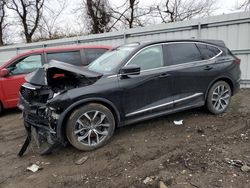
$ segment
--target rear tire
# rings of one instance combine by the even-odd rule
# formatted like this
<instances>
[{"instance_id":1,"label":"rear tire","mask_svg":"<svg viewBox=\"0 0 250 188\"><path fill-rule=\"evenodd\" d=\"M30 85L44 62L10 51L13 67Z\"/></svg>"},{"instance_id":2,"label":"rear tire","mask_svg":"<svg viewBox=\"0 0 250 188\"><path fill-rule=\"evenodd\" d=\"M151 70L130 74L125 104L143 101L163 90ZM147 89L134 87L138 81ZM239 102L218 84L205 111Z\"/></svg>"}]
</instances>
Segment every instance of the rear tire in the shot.
<instances>
[{"instance_id":1,"label":"rear tire","mask_svg":"<svg viewBox=\"0 0 250 188\"><path fill-rule=\"evenodd\" d=\"M231 100L231 96L232 94L230 85L227 82L223 81L219 81L215 83L214 83L210 89L208 93L208 94L206 102L206 106L209 111L214 114L220 114L225 112L228 108Z\"/></svg>"},{"instance_id":2,"label":"rear tire","mask_svg":"<svg viewBox=\"0 0 250 188\"><path fill-rule=\"evenodd\" d=\"M100 104L95 103L91 103L80 107L74 111L73 111L68 120L66 130L66 135L70 143L76 148L83 151L90 151L101 147L105 145L109 141L113 134L115 129L115 121L114 116L110 110L106 107Z\"/></svg>"}]
</instances>

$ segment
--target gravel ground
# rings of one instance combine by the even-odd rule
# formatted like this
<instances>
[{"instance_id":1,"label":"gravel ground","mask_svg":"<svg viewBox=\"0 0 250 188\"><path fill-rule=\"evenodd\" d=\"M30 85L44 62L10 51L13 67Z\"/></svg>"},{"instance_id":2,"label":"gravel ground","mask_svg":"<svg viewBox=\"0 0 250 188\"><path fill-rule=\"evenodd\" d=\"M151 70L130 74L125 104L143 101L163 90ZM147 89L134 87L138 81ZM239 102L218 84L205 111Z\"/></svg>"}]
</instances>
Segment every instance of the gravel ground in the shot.
<instances>
[{"instance_id":1,"label":"gravel ground","mask_svg":"<svg viewBox=\"0 0 250 188\"><path fill-rule=\"evenodd\" d=\"M210 114L202 108L195 109L170 115L133 125L128 126L117 129L111 141L104 147L91 152L79 152L71 146L64 148L59 148L50 155L44 156L40 156L30 148L28 150L22 158L17 157L17 153L25 139L25 132L22 124L21 113L17 110L7 110L0 118L0 187L28 188L31 187L98 187L102 188L107 187L158 187L159 181L163 181L168 188L207 188L211 187L240 188L250 188L250 172L242 172L241 167L242 163L250 165L250 90L241 90L237 95L233 97L230 108L226 114L215 116ZM37 163L43 169L33 173L26 170L27 166L33 163ZM89 157L83 164L79 165L74 164L77 160L85 156ZM174 125L173 120L184 120L184 125ZM238 165L233 164L234 160L240 160Z\"/></svg>"}]
</instances>

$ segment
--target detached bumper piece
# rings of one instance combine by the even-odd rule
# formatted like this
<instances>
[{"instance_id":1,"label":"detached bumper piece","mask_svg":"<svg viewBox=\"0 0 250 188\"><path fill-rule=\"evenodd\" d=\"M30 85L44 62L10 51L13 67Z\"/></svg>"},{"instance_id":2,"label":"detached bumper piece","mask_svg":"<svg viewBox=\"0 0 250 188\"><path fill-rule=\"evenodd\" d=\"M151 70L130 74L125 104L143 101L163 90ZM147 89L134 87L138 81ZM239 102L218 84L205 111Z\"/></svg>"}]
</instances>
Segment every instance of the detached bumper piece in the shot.
<instances>
[{"instance_id":1,"label":"detached bumper piece","mask_svg":"<svg viewBox=\"0 0 250 188\"><path fill-rule=\"evenodd\" d=\"M26 129L27 135L26 139L21 149L18 154L19 158L20 156L21 158L27 149L31 141L31 132L30 127L28 127L25 125L24 125Z\"/></svg>"},{"instance_id":2,"label":"detached bumper piece","mask_svg":"<svg viewBox=\"0 0 250 188\"><path fill-rule=\"evenodd\" d=\"M57 147L60 144L52 138L53 136L53 135L45 129L40 129L42 128L36 127L31 125L26 122L24 122L25 130L26 128L27 135L26 139L21 149L18 154L20 157L24 154L28 147L31 143L31 141L33 145L32 148L36 150L39 154L44 155L51 153L53 149Z\"/></svg>"},{"instance_id":3,"label":"detached bumper piece","mask_svg":"<svg viewBox=\"0 0 250 188\"><path fill-rule=\"evenodd\" d=\"M23 112L24 126L27 133L27 137L21 149L18 154L18 156L23 156L23 155L32 141L32 146L34 142L34 147L31 148L35 149L41 155L50 153L59 143L56 132L56 126L57 120L53 118L53 113L51 109L45 105L47 104L35 101L29 102L28 101L27 95L28 91L24 91L23 92L24 88L20 94L20 102L18 106Z\"/></svg>"}]
</instances>

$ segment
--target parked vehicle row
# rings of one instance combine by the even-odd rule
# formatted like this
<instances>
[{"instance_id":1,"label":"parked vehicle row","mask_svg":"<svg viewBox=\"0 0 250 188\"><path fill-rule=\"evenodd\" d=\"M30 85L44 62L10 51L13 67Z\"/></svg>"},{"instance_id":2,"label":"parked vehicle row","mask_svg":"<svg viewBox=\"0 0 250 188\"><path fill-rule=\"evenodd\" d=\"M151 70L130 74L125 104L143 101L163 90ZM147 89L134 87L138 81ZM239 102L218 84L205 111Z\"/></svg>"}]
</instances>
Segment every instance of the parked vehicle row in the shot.
<instances>
[{"instance_id":1,"label":"parked vehicle row","mask_svg":"<svg viewBox=\"0 0 250 188\"><path fill-rule=\"evenodd\" d=\"M41 155L48 152L59 143L65 145L68 141L79 150L88 151L98 148L107 143L112 136L116 127L125 125L184 110L197 107L204 106L213 114L220 114L226 111L230 103L231 96L235 94L239 87L241 73L239 65L241 61L232 54L222 41L188 40L171 40L158 42L128 44L112 49L85 67L80 68L73 65L51 60L48 66L40 68L27 77L27 81L20 90L20 101L19 108L23 110L24 123L28 136L27 141L31 135L35 135L36 141L40 147ZM21 151L25 151L26 144Z\"/></svg>"},{"instance_id":2,"label":"parked vehicle row","mask_svg":"<svg viewBox=\"0 0 250 188\"><path fill-rule=\"evenodd\" d=\"M46 64L51 60L56 60L65 62L74 65L81 66L85 66L97 58L112 47L108 46L73 46L71 47L48 48L44 49L34 50L24 53L22 53L12 58L12 59L0 66L0 113L4 109L16 107L19 97L18 93L21 86L25 81L24 77L29 73Z\"/></svg>"}]
</instances>

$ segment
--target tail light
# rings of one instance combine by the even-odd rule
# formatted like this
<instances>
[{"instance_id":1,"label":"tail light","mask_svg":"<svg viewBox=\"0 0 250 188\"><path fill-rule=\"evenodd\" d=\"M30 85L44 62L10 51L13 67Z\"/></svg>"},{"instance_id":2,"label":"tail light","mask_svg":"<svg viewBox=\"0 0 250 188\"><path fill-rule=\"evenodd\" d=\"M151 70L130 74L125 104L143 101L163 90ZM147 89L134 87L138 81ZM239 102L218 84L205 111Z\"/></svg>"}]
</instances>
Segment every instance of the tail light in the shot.
<instances>
[{"instance_id":1,"label":"tail light","mask_svg":"<svg viewBox=\"0 0 250 188\"><path fill-rule=\"evenodd\" d=\"M241 59L237 58L234 60L234 63L239 64L241 63Z\"/></svg>"}]
</instances>

